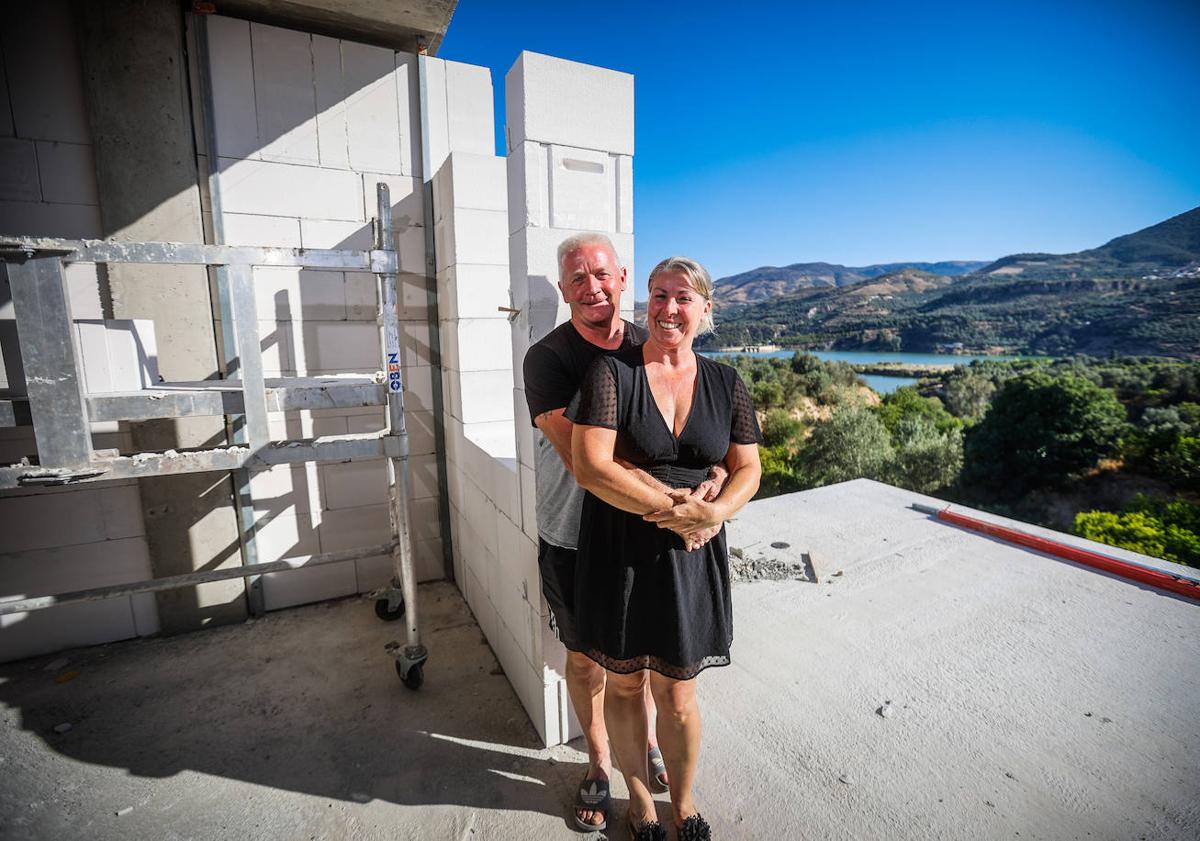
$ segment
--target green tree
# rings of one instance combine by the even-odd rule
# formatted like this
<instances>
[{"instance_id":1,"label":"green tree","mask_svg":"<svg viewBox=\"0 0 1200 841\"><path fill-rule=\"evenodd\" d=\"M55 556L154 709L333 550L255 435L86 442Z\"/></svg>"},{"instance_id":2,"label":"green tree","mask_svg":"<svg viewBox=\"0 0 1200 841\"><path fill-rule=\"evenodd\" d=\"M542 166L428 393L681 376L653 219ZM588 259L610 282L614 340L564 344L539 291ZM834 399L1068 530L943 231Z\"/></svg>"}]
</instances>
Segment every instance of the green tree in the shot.
<instances>
[{"instance_id":1,"label":"green tree","mask_svg":"<svg viewBox=\"0 0 1200 841\"><path fill-rule=\"evenodd\" d=\"M758 409L763 410L783 406L784 394L782 386L776 381L765 377L751 386L751 394L754 404Z\"/></svg>"},{"instance_id":2,"label":"green tree","mask_svg":"<svg viewBox=\"0 0 1200 841\"><path fill-rule=\"evenodd\" d=\"M996 388L991 379L981 373L967 370L963 375L951 378L945 389L945 405L954 415L965 420L974 421L982 417L987 410Z\"/></svg>"},{"instance_id":3,"label":"green tree","mask_svg":"<svg viewBox=\"0 0 1200 841\"><path fill-rule=\"evenodd\" d=\"M809 486L818 486L861 478L866 478L887 481L893 454L889 433L873 411L860 407L848 405L836 409L828 420L816 424L797 461L797 471Z\"/></svg>"},{"instance_id":4,"label":"green tree","mask_svg":"<svg viewBox=\"0 0 1200 841\"><path fill-rule=\"evenodd\" d=\"M875 410L889 432L894 433L901 420L919 418L927 420L939 433L961 428L962 422L949 413L937 397L923 397L914 387L909 386L898 389L884 397L881 403Z\"/></svg>"},{"instance_id":5,"label":"green tree","mask_svg":"<svg viewBox=\"0 0 1200 841\"><path fill-rule=\"evenodd\" d=\"M963 438L961 430L955 427L941 432L928 417L910 416L898 421L892 435L894 455L891 465L891 480L894 484L922 493L933 493L950 485L958 478L963 462Z\"/></svg>"},{"instance_id":6,"label":"green tree","mask_svg":"<svg viewBox=\"0 0 1200 841\"><path fill-rule=\"evenodd\" d=\"M1061 486L1071 475L1095 466L1099 460L1115 453L1126 426L1125 411L1112 392L1076 375L1053 376L1033 372L1008 381L999 389L983 419L965 434L963 480L1000 497L1013 497L1033 488Z\"/></svg>"},{"instance_id":7,"label":"green tree","mask_svg":"<svg viewBox=\"0 0 1200 841\"><path fill-rule=\"evenodd\" d=\"M802 422L792 417L786 409L771 409L766 413L761 426L764 442L769 447L793 444L803 431L804 426Z\"/></svg>"}]
</instances>

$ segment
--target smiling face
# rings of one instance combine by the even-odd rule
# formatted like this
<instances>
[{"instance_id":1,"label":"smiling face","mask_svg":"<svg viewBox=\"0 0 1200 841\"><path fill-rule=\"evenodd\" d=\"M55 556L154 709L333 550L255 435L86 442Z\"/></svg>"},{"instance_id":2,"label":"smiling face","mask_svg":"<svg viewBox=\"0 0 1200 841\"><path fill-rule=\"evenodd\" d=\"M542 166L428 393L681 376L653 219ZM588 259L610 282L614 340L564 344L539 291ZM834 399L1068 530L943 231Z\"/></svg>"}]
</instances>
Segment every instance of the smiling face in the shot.
<instances>
[{"instance_id":1,"label":"smiling face","mask_svg":"<svg viewBox=\"0 0 1200 841\"><path fill-rule=\"evenodd\" d=\"M668 348L690 345L711 309L711 302L693 287L685 273L677 271L663 271L656 275L650 287L647 308L647 325L652 339L661 346Z\"/></svg>"},{"instance_id":2,"label":"smiling face","mask_svg":"<svg viewBox=\"0 0 1200 841\"><path fill-rule=\"evenodd\" d=\"M595 329L608 329L619 316L620 297L626 286L626 269L621 266L612 250L602 243L586 243L565 254L561 262L559 287L564 301L570 306L571 320L580 325Z\"/></svg>"}]
</instances>

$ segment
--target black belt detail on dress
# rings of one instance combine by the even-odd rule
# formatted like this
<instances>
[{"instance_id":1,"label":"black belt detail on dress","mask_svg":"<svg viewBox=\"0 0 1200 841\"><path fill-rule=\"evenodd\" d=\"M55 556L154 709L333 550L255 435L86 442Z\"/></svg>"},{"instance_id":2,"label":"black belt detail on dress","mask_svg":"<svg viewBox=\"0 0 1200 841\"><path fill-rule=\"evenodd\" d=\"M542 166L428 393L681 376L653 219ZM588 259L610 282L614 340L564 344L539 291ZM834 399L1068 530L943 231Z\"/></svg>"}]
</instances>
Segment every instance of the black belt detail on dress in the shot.
<instances>
[{"instance_id":1,"label":"black belt detail on dress","mask_svg":"<svg viewBox=\"0 0 1200 841\"><path fill-rule=\"evenodd\" d=\"M693 468L676 465L655 465L643 469L657 480L672 488L694 488L708 478L710 467Z\"/></svg>"}]
</instances>

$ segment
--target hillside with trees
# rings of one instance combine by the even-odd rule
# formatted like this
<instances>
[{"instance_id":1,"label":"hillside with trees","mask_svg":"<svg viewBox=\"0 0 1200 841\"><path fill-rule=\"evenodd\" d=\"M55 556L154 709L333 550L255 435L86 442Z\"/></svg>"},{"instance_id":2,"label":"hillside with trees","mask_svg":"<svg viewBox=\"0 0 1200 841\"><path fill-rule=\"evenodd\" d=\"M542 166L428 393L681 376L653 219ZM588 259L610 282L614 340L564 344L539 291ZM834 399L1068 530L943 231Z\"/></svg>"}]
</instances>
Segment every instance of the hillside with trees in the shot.
<instances>
[{"instance_id":1,"label":"hillside with trees","mask_svg":"<svg viewBox=\"0 0 1200 841\"><path fill-rule=\"evenodd\" d=\"M979 351L1048 355L1155 355L1200 358L1200 207L1159 224L1086 251L1066 255L1015 254L959 275L929 271L911 266L857 279L831 272L820 284L807 275L811 287L772 296L765 291L782 282L765 278L751 282L741 275L715 282L717 333L704 337L699 347L710 349L728 345L776 344L791 348L931 352L951 345Z\"/></svg>"}]
</instances>

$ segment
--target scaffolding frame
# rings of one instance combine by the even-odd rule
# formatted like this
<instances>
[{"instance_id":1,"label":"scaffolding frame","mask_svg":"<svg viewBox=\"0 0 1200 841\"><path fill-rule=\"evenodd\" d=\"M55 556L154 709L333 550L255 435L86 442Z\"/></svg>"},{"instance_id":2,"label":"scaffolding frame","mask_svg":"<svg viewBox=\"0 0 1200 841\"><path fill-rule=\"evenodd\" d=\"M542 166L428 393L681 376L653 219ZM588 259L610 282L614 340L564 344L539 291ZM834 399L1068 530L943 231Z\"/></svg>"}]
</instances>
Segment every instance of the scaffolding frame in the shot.
<instances>
[{"instance_id":1,"label":"scaffolding frame","mask_svg":"<svg viewBox=\"0 0 1200 841\"><path fill-rule=\"evenodd\" d=\"M388 620L406 616L407 642L388 645L405 686L419 688L428 654L420 639L409 512L408 438L404 415L404 385L396 286L398 267L388 186L378 183L373 249L364 251L251 247L153 242L127 242L0 236L0 260L10 283L27 391L26 398L0 399L0 427L32 423L39 462L0 466L0 490L77 484L211 471L263 470L276 465L386 458L392 540L389 544L169 577L42 597L0 602L0 616L71 603L190 586L211 581L246 578L390 553L394 567L391 585L375 592L377 615ZM63 265L72 262L192 265L217 268L226 277L237 379L157 384L141 391L86 394ZM369 271L375 274L383 367L373 376L264 378L253 283L256 266ZM204 449L185 449L127 455L92 448L91 421L136 421L197 416L241 416L245 442ZM387 426L378 432L273 441L268 428L268 412L386 406Z\"/></svg>"}]
</instances>

